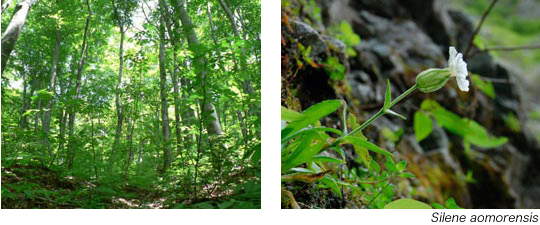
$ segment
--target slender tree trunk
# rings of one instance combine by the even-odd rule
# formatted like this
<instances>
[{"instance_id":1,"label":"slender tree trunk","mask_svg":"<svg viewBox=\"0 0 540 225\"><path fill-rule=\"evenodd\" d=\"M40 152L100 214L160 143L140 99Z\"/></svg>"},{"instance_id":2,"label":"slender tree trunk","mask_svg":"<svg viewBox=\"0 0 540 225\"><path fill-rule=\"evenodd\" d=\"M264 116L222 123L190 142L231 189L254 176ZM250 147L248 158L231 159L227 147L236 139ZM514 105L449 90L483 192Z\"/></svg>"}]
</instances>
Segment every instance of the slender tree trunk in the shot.
<instances>
[{"instance_id":1,"label":"slender tree trunk","mask_svg":"<svg viewBox=\"0 0 540 225\"><path fill-rule=\"evenodd\" d=\"M236 25L236 21L233 13L230 9L228 5L222 0L218 0L221 6L227 15L233 31L234 35L239 38L242 38L239 33L238 29ZM242 85L244 93L249 97L254 95L254 90L251 76L248 72L247 76L242 76L243 78ZM247 134L245 136L246 138L249 130L248 127L248 119L250 115L255 115L260 107L261 106L254 106L252 103L248 105L249 110L245 117L245 128L243 128L242 132ZM241 65L241 73L246 75L247 69L247 61L246 52L245 48L242 48L242 53L240 61ZM246 41L246 37L244 35L243 40ZM246 146L248 141L245 141Z\"/></svg>"},{"instance_id":2,"label":"slender tree trunk","mask_svg":"<svg viewBox=\"0 0 540 225\"><path fill-rule=\"evenodd\" d=\"M168 88L167 87L166 71L165 58L165 27L163 14L160 19L160 34L159 57L160 83L161 112L162 123L163 137L163 141L164 161L163 168L162 172L165 173L169 167L172 162L172 153L170 143L170 130L168 113L167 92Z\"/></svg>"},{"instance_id":3,"label":"slender tree trunk","mask_svg":"<svg viewBox=\"0 0 540 225\"><path fill-rule=\"evenodd\" d=\"M95 140L94 121L94 116L93 118L94 112L94 104L92 104L91 119L90 117L91 123L91 143L93 155L93 162L94 172L97 180L98 179L99 179L98 171L96 161L96 154L94 140Z\"/></svg>"},{"instance_id":4,"label":"slender tree trunk","mask_svg":"<svg viewBox=\"0 0 540 225\"><path fill-rule=\"evenodd\" d=\"M101 118L101 114L99 110L98 113L98 131L100 132L100 136L102 136L102 131ZM99 160L101 162L103 162L104 148L104 147L103 143L100 142L102 141L98 142L98 146L99 145L101 146L100 151L101 152Z\"/></svg>"},{"instance_id":5,"label":"slender tree trunk","mask_svg":"<svg viewBox=\"0 0 540 225\"><path fill-rule=\"evenodd\" d=\"M46 110L44 114L42 123L44 136L42 140L42 144L47 150L50 157L52 157L52 150L50 146L49 136L52 107L54 100L50 99L46 104ZM58 29L56 32L56 39L55 48L53 54L53 61L51 67L51 78L50 82L49 91L55 93L55 87L57 75L57 68L58 60L60 45L60 32Z\"/></svg>"},{"instance_id":6,"label":"slender tree trunk","mask_svg":"<svg viewBox=\"0 0 540 225\"><path fill-rule=\"evenodd\" d=\"M199 42L195 32L193 24L183 4L183 0L177 0L175 8L180 19L182 23L184 32L187 37L189 47L192 49L196 49L199 44ZM207 112L212 112L209 116L214 119L206 124L207 129L210 135L221 135L223 134L217 113L215 112L215 108L211 101L207 100L203 105L204 111ZM204 60L200 55L196 54L195 63L199 65L194 67L199 70L198 75L204 80L206 77L206 71L204 67Z\"/></svg>"},{"instance_id":7,"label":"slender tree trunk","mask_svg":"<svg viewBox=\"0 0 540 225\"><path fill-rule=\"evenodd\" d=\"M195 124L195 118L196 118L194 110L190 107L186 105L186 108L183 112L181 116L182 116L182 124L186 127L193 127ZM192 144L195 139L194 134L190 133L189 129L184 131L183 139L185 144L184 144L186 151L188 151L192 149ZM180 84L185 90L189 90L189 80L186 78L181 78L181 82ZM188 97L189 98L188 94L182 94L181 98L185 102L187 102Z\"/></svg>"},{"instance_id":8,"label":"slender tree trunk","mask_svg":"<svg viewBox=\"0 0 540 225\"><path fill-rule=\"evenodd\" d=\"M26 20L28 14L32 5L34 4L35 0L23 0L18 3L16 7L12 18L9 25L4 32L1 41L1 71L2 75L7 63L11 53L17 41Z\"/></svg>"},{"instance_id":9,"label":"slender tree trunk","mask_svg":"<svg viewBox=\"0 0 540 225\"><path fill-rule=\"evenodd\" d=\"M130 132L128 138L127 137L129 144L129 152L128 156L126 160L126 165L124 173L124 187L126 186L128 179L129 173L129 169L133 160L134 156L133 143L134 130L137 122L137 118L141 117L140 116L138 112L139 95L140 97L141 93L141 92L140 88L142 83L142 74L140 70L139 72L139 82L137 86L138 88L137 92L135 95L135 102L132 115L132 119Z\"/></svg>"},{"instance_id":10,"label":"slender tree trunk","mask_svg":"<svg viewBox=\"0 0 540 225\"><path fill-rule=\"evenodd\" d=\"M23 88L22 103L21 114L20 127L24 129L25 127L26 129L26 115L24 115L26 111L27 105L27 77L26 72L27 71L23 72Z\"/></svg>"},{"instance_id":11,"label":"slender tree trunk","mask_svg":"<svg viewBox=\"0 0 540 225\"><path fill-rule=\"evenodd\" d=\"M214 40L214 44L217 48L218 44L217 39L215 32L215 28L213 24L213 21L210 7L210 3L211 2L207 1L207 14L209 19L209 23L211 31L213 42Z\"/></svg>"},{"instance_id":12,"label":"slender tree trunk","mask_svg":"<svg viewBox=\"0 0 540 225\"><path fill-rule=\"evenodd\" d=\"M165 7L162 8L162 14L165 20L167 30L170 36L170 42L173 47L173 64L171 72L171 79L173 83L173 88L174 92L173 95L174 99L175 117L175 123L176 145L177 154L182 158L182 143L181 145L182 138L180 124L180 99L178 79L177 60L177 54L178 46L182 45L181 39L177 33L177 32L172 29L172 25L168 9L168 6L166 2L162 0L160 0L161 4Z\"/></svg>"},{"instance_id":13,"label":"slender tree trunk","mask_svg":"<svg viewBox=\"0 0 540 225\"><path fill-rule=\"evenodd\" d=\"M87 48L87 39L88 29L92 13L90 7L89 0L86 0L88 12L88 16L87 16L82 47L81 52L81 58L78 65L78 69L76 83L76 91L74 99L77 101L79 99L81 90L81 82L84 65L85 56ZM67 155L68 153L67 164L69 170L73 169L73 163L75 155L74 130L74 126L76 114L76 108L72 106L70 111L69 118L69 122L68 124L69 128L68 149Z\"/></svg>"},{"instance_id":14,"label":"slender tree trunk","mask_svg":"<svg viewBox=\"0 0 540 225\"><path fill-rule=\"evenodd\" d=\"M245 146L246 145L247 145L248 132L247 131L247 126L241 110L238 110L237 113L238 119L241 125L241 130Z\"/></svg>"},{"instance_id":15,"label":"slender tree trunk","mask_svg":"<svg viewBox=\"0 0 540 225\"><path fill-rule=\"evenodd\" d=\"M9 7L12 1L13 0L9 0L4 3L4 1L2 1L2 14L3 14L5 10Z\"/></svg>"},{"instance_id":16,"label":"slender tree trunk","mask_svg":"<svg viewBox=\"0 0 540 225\"><path fill-rule=\"evenodd\" d=\"M117 112L117 122L114 142L113 143L113 148L111 152L111 160L110 162L112 168L116 160L114 156L119 149L120 139L122 135L123 119L124 121L123 107L120 102L121 94L123 66L123 45L125 33L123 26L119 25L121 33L121 37L119 51L119 62L118 83L116 87L115 100Z\"/></svg>"}]
</instances>

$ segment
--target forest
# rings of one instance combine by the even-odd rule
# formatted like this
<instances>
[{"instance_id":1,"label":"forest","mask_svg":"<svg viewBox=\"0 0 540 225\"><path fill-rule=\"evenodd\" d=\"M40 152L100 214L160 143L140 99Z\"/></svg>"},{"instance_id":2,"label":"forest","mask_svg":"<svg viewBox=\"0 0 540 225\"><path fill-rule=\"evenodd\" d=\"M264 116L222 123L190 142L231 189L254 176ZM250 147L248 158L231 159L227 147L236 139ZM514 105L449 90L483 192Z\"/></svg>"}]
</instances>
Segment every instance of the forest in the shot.
<instances>
[{"instance_id":1,"label":"forest","mask_svg":"<svg viewBox=\"0 0 540 225\"><path fill-rule=\"evenodd\" d=\"M540 80L540 14L538 1L457 0L453 1L433 0L327 0L282 0L281 13L281 207L287 209L477 209L540 208L540 104L538 100ZM523 222L534 222L528 214Z\"/></svg>"},{"instance_id":2,"label":"forest","mask_svg":"<svg viewBox=\"0 0 540 225\"><path fill-rule=\"evenodd\" d=\"M2 0L1 99L1 208L260 208L261 182L261 100L261 42L260 1L223 0Z\"/></svg>"}]
</instances>

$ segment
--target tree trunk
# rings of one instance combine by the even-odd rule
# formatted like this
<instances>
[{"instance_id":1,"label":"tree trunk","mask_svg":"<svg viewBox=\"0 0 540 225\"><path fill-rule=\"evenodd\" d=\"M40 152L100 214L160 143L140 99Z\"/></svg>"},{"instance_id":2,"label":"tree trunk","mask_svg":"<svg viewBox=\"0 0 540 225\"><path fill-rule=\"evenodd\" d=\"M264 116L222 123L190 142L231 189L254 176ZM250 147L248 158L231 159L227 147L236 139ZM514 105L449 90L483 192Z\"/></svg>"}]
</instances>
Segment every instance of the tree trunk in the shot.
<instances>
[{"instance_id":1,"label":"tree trunk","mask_svg":"<svg viewBox=\"0 0 540 225\"><path fill-rule=\"evenodd\" d=\"M160 83L161 114L162 120L163 144L163 149L164 153L163 157L164 161L162 171L164 173L166 172L172 162L172 153L170 143L170 130L168 112L167 93L168 89L167 86L165 58L165 27L163 14L160 19L160 34L159 57Z\"/></svg>"},{"instance_id":2,"label":"tree trunk","mask_svg":"<svg viewBox=\"0 0 540 225\"><path fill-rule=\"evenodd\" d=\"M195 124L195 114L194 110L190 107L186 106L187 109L183 111L182 118L182 124L186 127L193 127ZM192 149L192 145L194 138L195 140L194 134L190 133L190 131L185 129L183 137L184 143L184 147L188 152ZM185 90L189 90L189 80L186 78L181 78L181 82L180 84ZM182 94L181 98L185 103L188 98L189 98L188 94Z\"/></svg>"},{"instance_id":3,"label":"tree trunk","mask_svg":"<svg viewBox=\"0 0 540 225\"><path fill-rule=\"evenodd\" d=\"M227 15L232 28L233 32L236 37L242 38L239 33L237 28L236 23L233 12L231 11L229 7L223 0L218 0L221 6ZM248 74L246 79L246 76L242 76L243 78L242 85L244 93L248 96L253 96L254 92L253 84L252 83L251 76ZM243 133L249 131L247 125L248 127L248 119L250 115L253 115L259 111L254 108L261 108L250 104L248 105L249 111L245 116L246 130L245 132L243 129ZM247 72L247 59L244 48L242 48L242 54L240 62L241 64L241 73L244 74ZM243 41L246 41L245 36L244 37ZM247 142L246 143L247 146Z\"/></svg>"},{"instance_id":4,"label":"tree trunk","mask_svg":"<svg viewBox=\"0 0 540 225\"><path fill-rule=\"evenodd\" d=\"M27 106L27 77L26 72L23 72L23 88L22 103L21 114L20 127L24 129L25 127L26 129L26 115L23 114L25 113Z\"/></svg>"},{"instance_id":5,"label":"tree trunk","mask_svg":"<svg viewBox=\"0 0 540 225\"><path fill-rule=\"evenodd\" d=\"M138 112L139 106L138 107L139 99L140 94L141 96L141 92L140 88L142 84L142 72L143 71L139 70L139 81L138 86L137 84L138 89L135 95L135 103L132 112L132 120L130 130L130 132L127 139L128 139L129 145L129 152L128 156L126 160L126 165L124 173L124 187L126 186L128 179L129 173L129 169L133 160L134 156L133 143L134 130L137 122L137 118L141 117ZM128 128L129 130L129 126L128 124Z\"/></svg>"},{"instance_id":6,"label":"tree trunk","mask_svg":"<svg viewBox=\"0 0 540 225\"><path fill-rule=\"evenodd\" d=\"M32 5L34 4L35 0L23 0L17 4L12 19L10 23L3 34L1 41L1 73L3 74L6 65L12 51L17 41L26 20L28 14Z\"/></svg>"},{"instance_id":7,"label":"tree trunk","mask_svg":"<svg viewBox=\"0 0 540 225\"><path fill-rule=\"evenodd\" d=\"M210 2L208 0L207 2L207 14L209 19L209 23L211 31L213 41L215 46L218 47L217 37L216 36L215 32L215 28L213 24L213 20L212 18L210 6Z\"/></svg>"},{"instance_id":8,"label":"tree trunk","mask_svg":"<svg viewBox=\"0 0 540 225\"><path fill-rule=\"evenodd\" d=\"M160 0L160 2L163 6L162 10L162 14L165 20L167 30L170 36L170 42L173 47L173 64L171 72L171 79L173 83L173 88L174 92L173 95L174 99L175 117L175 123L176 145L177 153L182 159L182 148L181 144L182 138L180 124L180 99L178 79L177 62L177 55L178 45L182 46L182 41L177 32L172 29L172 25L170 21L170 16L168 12L168 6L164 0ZM177 40L180 43L176 43Z\"/></svg>"},{"instance_id":9,"label":"tree trunk","mask_svg":"<svg viewBox=\"0 0 540 225\"><path fill-rule=\"evenodd\" d=\"M183 0L177 0L175 8L182 23L184 32L188 40L188 44L191 49L195 49L199 44L199 42L193 27L194 27L192 22L183 4ZM210 116L213 120L208 122L205 124L210 135L221 135L223 134L217 113L215 112L215 108L211 101L207 97L208 101L203 104L204 112L212 112ZM206 77L206 71L204 67L204 59L196 54L195 63L199 64L193 68L200 68L199 75L204 81Z\"/></svg>"},{"instance_id":10,"label":"tree trunk","mask_svg":"<svg viewBox=\"0 0 540 225\"><path fill-rule=\"evenodd\" d=\"M74 99L76 101L78 101L81 90L81 82L84 65L85 56L87 48L87 39L88 29L92 13L90 7L89 0L86 0L88 12L88 15L86 21L84 36L81 52L81 58L79 62L77 74L76 85L76 91ZM67 165L70 170L73 168L73 163L75 155L74 136L74 126L76 114L76 108L72 106L70 111L68 124L69 128L69 132L67 158Z\"/></svg>"},{"instance_id":11,"label":"tree trunk","mask_svg":"<svg viewBox=\"0 0 540 225\"><path fill-rule=\"evenodd\" d=\"M9 7L12 1L13 0L9 0L4 3L4 1L2 1L2 14L3 14L5 10Z\"/></svg>"},{"instance_id":12,"label":"tree trunk","mask_svg":"<svg viewBox=\"0 0 540 225\"><path fill-rule=\"evenodd\" d=\"M42 140L42 144L47 150L50 157L52 157L52 150L50 147L49 136L51 115L52 111L52 107L54 100L50 99L46 105L46 110L44 114L42 123L44 136ZM56 39L55 48L53 54L53 61L51 67L51 78L50 82L49 91L55 93L55 87L57 74L57 70L58 58L60 46L60 32L61 31L57 30L56 35Z\"/></svg>"},{"instance_id":13,"label":"tree trunk","mask_svg":"<svg viewBox=\"0 0 540 225\"><path fill-rule=\"evenodd\" d=\"M115 100L117 112L117 123L114 142L113 143L113 148L111 152L111 166L114 165L115 159L114 154L118 151L119 147L120 139L122 135L123 119L124 121L123 107L120 102L122 82L123 62L123 46L125 31L122 26L119 26L121 32L121 36L119 54L119 62L118 83L116 87Z\"/></svg>"},{"instance_id":14,"label":"tree trunk","mask_svg":"<svg viewBox=\"0 0 540 225\"><path fill-rule=\"evenodd\" d=\"M93 119L94 113L94 104L92 104L91 119L90 117L91 123L91 144L93 155L93 162L94 172L97 180L98 179L99 179L98 171L96 161L96 154L94 142L95 138L94 125L94 117Z\"/></svg>"}]
</instances>

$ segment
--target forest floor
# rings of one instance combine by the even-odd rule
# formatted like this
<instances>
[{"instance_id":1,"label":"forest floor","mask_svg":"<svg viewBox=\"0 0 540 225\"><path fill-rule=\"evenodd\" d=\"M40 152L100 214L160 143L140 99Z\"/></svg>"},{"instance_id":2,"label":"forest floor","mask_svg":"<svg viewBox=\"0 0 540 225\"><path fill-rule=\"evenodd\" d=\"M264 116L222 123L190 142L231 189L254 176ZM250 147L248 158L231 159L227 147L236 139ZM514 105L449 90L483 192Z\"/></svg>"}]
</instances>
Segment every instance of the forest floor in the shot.
<instances>
[{"instance_id":1,"label":"forest floor","mask_svg":"<svg viewBox=\"0 0 540 225\"><path fill-rule=\"evenodd\" d=\"M1 207L5 209L30 208L41 208L58 209L81 208L132 209L136 208L147 209L176 208L180 205L184 207L188 207L196 203L207 202L207 206L211 207L215 203L215 207L219 206L220 202L227 202L231 197L232 192L227 195L219 195L215 196L210 199L201 199L197 200L177 198L169 192L164 191L157 188L145 188L129 185L118 188L114 188L104 184L94 181L80 180L71 176L61 176L59 172L34 164L24 165L14 164L8 168L2 167L2 194Z\"/></svg>"}]
</instances>

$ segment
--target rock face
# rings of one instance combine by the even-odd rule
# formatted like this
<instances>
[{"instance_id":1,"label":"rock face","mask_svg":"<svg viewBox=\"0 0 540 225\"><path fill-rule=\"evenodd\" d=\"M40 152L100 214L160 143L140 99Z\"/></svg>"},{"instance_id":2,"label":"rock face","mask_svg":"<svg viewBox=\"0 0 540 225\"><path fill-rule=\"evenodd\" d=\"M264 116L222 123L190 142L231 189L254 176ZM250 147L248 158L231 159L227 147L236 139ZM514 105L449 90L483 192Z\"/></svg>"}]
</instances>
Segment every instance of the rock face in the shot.
<instances>
[{"instance_id":1,"label":"rock face","mask_svg":"<svg viewBox=\"0 0 540 225\"><path fill-rule=\"evenodd\" d=\"M391 117L379 119L364 132L370 140L380 140L379 134L384 127L396 130L401 127L405 130L403 137L394 147L384 143L376 143L390 150L395 150L397 157L407 160L410 165L408 169L416 175L418 181L411 184L417 191L417 195L432 202L442 202L450 196L455 198L459 204L467 208L540 208L540 148L534 137L524 126L526 117L523 113L516 76L504 66L498 63L487 53L480 53L466 59L469 71L493 82L496 98L489 98L472 85L468 93L458 91L456 82L452 78L444 88L432 94L415 93L392 109L410 119L405 121ZM286 24L282 25L282 86L282 105L299 110L326 99L344 99L355 112L366 119L382 106L386 79L390 79L394 98L414 84L416 75L427 68L442 68L447 66L448 46L456 46L459 52L465 51L475 27L465 14L447 9L443 1L429 0L335 0L319 2L323 14L321 28L301 20L289 21L292 32ZM476 121L486 127L492 135L509 137L509 143L496 148L484 149L472 146L473 156L465 154L462 138L436 126L430 136L419 143L415 140L412 122L413 114L425 98L434 99L448 110ZM357 53L355 57L340 57L342 63L349 66L345 81L333 81L324 69L305 66L299 69L294 59L294 40L311 47L311 56L320 64L330 56L343 54L343 50L330 48L328 38L324 38L327 26L340 23L345 19L362 39L359 45L353 46ZM517 131L509 128L504 119L510 114L515 115L523 129ZM338 116L326 120L327 126L340 128ZM466 182L464 177L471 172L476 182Z\"/></svg>"}]
</instances>

